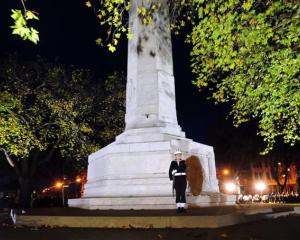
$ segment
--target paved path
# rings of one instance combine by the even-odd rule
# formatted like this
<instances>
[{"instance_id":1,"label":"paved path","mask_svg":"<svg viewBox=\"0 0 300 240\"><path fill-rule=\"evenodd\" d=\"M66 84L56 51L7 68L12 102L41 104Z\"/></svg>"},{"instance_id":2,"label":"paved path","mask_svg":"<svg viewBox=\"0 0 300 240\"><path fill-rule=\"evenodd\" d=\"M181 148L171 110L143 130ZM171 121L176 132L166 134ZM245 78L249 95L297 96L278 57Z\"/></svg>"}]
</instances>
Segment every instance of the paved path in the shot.
<instances>
[{"instance_id":1,"label":"paved path","mask_svg":"<svg viewBox=\"0 0 300 240\"><path fill-rule=\"evenodd\" d=\"M176 210L112 210L88 210L76 208L60 207L45 208L25 209L26 213L24 215L54 216L176 216L180 215L193 216L211 216L222 215L244 211L264 209L271 208L276 211L280 211L286 209L296 207L300 207L300 204L242 204L243 205L223 206L214 206L210 207L196 208L188 209L187 213L181 214L176 213Z\"/></svg>"},{"instance_id":2,"label":"paved path","mask_svg":"<svg viewBox=\"0 0 300 240\"><path fill-rule=\"evenodd\" d=\"M277 219L267 220L217 229L164 229L160 230L156 229L149 229L145 230L141 229L131 229L127 230L115 229L74 229L56 228L52 229L46 228L41 229L29 228L24 228L0 227L0 240L228 240L296 240L300 239L300 216L290 216L288 217L281 217Z\"/></svg>"},{"instance_id":3,"label":"paved path","mask_svg":"<svg viewBox=\"0 0 300 240\"><path fill-rule=\"evenodd\" d=\"M177 216L176 210L117 210L88 210L76 208L61 207L53 208L45 208L27 209L25 215L53 216ZM226 206L222 207L216 206L218 207L209 207L189 209L184 215L193 216L205 215L203 216L211 215L222 215L231 213L236 211L236 206Z\"/></svg>"},{"instance_id":4,"label":"paved path","mask_svg":"<svg viewBox=\"0 0 300 240\"><path fill-rule=\"evenodd\" d=\"M40 226L63 227L86 228L118 228L125 229L138 228L142 229L151 228L163 229L168 228L217 228L270 218L286 215L300 212L300 207L295 212L295 208L287 206L265 205L255 205L206 207L190 209L185 214L181 213L179 214L174 210L87 210L72 208L44 208L30 209L23 211L16 211L17 216L16 221L17 226Z\"/></svg>"}]
</instances>

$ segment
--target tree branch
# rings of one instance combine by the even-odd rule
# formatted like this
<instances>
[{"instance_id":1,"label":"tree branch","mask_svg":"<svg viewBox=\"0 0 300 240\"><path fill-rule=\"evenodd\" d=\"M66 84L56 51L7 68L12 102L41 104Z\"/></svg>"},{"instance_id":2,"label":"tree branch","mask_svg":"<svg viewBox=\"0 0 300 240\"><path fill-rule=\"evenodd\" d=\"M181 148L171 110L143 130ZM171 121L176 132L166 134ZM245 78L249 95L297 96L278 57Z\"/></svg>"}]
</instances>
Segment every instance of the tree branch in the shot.
<instances>
[{"instance_id":1,"label":"tree branch","mask_svg":"<svg viewBox=\"0 0 300 240\"><path fill-rule=\"evenodd\" d=\"M51 122L53 123L46 123L38 127L37 126L37 131L45 127L56 126L60 127L60 124L55 122Z\"/></svg>"},{"instance_id":2,"label":"tree branch","mask_svg":"<svg viewBox=\"0 0 300 240\"><path fill-rule=\"evenodd\" d=\"M0 149L1 150L3 151L6 158L10 166L14 168L16 167L16 165L9 155L7 151L3 148Z\"/></svg>"},{"instance_id":3,"label":"tree branch","mask_svg":"<svg viewBox=\"0 0 300 240\"><path fill-rule=\"evenodd\" d=\"M7 161L8 161L9 165L14 168L18 176L21 176L21 172L19 168L15 163L12 158L11 158L9 154L6 150L7 149L1 148L0 149L2 151L3 151Z\"/></svg>"},{"instance_id":4,"label":"tree branch","mask_svg":"<svg viewBox=\"0 0 300 240\"><path fill-rule=\"evenodd\" d=\"M60 142L61 141L61 137L59 137L54 144L51 149L46 158L39 162L39 165L47 162L50 161L53 155L55 150L56 150L56 148Z\"/></svg>"},{"instance_id":5,"label":"tree branch","mask_svg":"<svg viewBox=\"0 0 300 240\"><path fill-rule=\"evenodd\" d=\"M22 5L24 9L25 15L27 11L27 9L25 5L24 0L21 0Z\"/></svg>"}]
</instances>

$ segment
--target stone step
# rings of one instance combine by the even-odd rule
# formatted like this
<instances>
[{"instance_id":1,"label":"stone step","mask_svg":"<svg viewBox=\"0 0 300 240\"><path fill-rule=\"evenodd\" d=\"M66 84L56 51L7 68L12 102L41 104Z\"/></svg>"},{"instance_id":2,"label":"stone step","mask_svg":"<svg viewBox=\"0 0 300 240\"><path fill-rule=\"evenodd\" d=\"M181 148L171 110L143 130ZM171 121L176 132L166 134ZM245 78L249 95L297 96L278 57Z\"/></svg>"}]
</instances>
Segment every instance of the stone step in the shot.
<instances>
[{"instance_id":1,"label":"stone step","mask_svg":"<svg viewBox=\"0 0 300 240\"><path fill-rule=\"evenodd\" d=\"M68 203L70 207L89 209L152 209L172 209L176 208L175 202L175 198L171 196L136 196L132 197L128 196L129 197L94 197L75 199L69 199ZM234 205L236 198L234 195L228 195L216 193L216 194L210 193L212 194L205 194L197 196L187 196L187 202L190 207L198 207L215 206Z\"/></svg>"},{"instance_id":2,"label":"stone step","mask_svg":"<svg viewBox=\"0 0 300 240\"><path fill-rule=\"evenodd\" d=\"M58 214L54 210L51 216L51 209L47 211L40 211L41 215L34 213L17 214L16 226L26 226L37 227L41 226L56 227L83 228L123 228L123 229L138 228L216 228L233 225L256 221L263 219L272 218L294 214L299 212L299 207L290 207L282 208L278 212L275 207L262 207L244 206L242 207L217 207L204 208L199 210L189 209L187 213L176 214L175 211L163 211L159 210L145 211L93 211L72 209L67 211L63 210ZM248 214L249 209L257 211L255 214Z\"/></svg>"}]
</instances>

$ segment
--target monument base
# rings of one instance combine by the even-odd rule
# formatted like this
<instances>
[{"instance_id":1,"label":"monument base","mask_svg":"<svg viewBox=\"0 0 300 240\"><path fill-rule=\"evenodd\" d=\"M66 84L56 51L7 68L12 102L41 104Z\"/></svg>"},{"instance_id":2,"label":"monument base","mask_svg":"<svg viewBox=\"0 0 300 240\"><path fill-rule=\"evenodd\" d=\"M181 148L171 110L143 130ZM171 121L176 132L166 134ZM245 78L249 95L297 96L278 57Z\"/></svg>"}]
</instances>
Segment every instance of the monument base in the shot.
<instances>
[{"instance_id":1,"label":"monument base","mask_svg":"<svg viewBox=\"0 0 300 240\"><path fill-rule=\"evenodd\" d=\"M164 197L116 197L104 198L106 197L98 198L89 198L73 199L69 199L68 205L71 207L94 210L94 209L109 210L113 209L124 210L132 209L136 210L149 209L176 209L175 199L171 196L166 196ZM187 208L195 208L202 207L213 206L234 205L236 198L234 195L227 195L219 193L203 193L198 196L187 196Z\"/></svg>"},{"instance_id":2,"label":"monument base","mask_svg":"<svg viewBox=\"0 0 300 240\"><path fill-rule=\"evenodd\" d=\"M207 206L233 204L235 200L225 195L219 193L219 189L216 174L214 152L212 147L198 143L186 138L178 125L173 127L160 127L133 129L128 130L117 137L115 142L96 152L89 156L89 160L87 180L84 189L84 194L82 199L73 199L69 201L69 206L90 209L172 209L175 205L175 200L172 196L172 181L170 181L168 172L170 163L174 158L174 153L175 149L180 149L183 154L183 160L192 155L197 156L200 160L203 178L202 189L203 194L198 197L188 197L187 202L190 206Z\"/></svg>"}]
</instances>

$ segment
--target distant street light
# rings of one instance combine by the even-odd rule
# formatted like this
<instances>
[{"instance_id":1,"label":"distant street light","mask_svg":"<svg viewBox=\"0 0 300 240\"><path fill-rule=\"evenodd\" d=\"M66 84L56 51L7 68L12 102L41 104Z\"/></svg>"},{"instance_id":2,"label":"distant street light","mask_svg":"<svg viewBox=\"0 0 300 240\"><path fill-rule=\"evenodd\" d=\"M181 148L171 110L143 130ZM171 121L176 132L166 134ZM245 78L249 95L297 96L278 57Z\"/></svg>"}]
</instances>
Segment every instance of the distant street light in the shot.
<instances>
[{"instance_id":1,"label":"distant street light","mask_svg":"<svg viewBox=\"0 0 300 240\"><path fill-rule=\"evenodd\" d=\"M260 192L261 195L266 188L267 187L265 183L263 182L259 182L255 184L255 189Z\"/></svg>"},{"instance_id":2,"label":"distant street light","mask_svg":"<svg viewBox=\"0 0 300 240\"><path fill-rule=\"evenodd\" d=\"M59 189L60 188L64 185L63 184L62 182L56 182L55 187Z\"/></svg>"},{"instance_id":3,"label":"distant street light","mask_svg":"<svg viewBox=\"0 0 300 240\"><path fill-rule=\"evenodd\" d=\"M224 169L223 171L223 175L229 175L230 171L228 169Z\"/></svg>"},{"instance_id":4,"label":"distant street light","mask_svg":"<svg viewBox=\"0 0 300 240\"><path fill-rule=\"evenodd\" d=\"M79 177L77 177L75 181L77 182L75 183L81 183L82 179Z\"/></svg>"},{"instance_id":5,"label":"distant street light","mask_svg":"<svg viewBox=\"0 0 300 240\"><path fill-rule=\"evenodd\" d=\"M55 183L55 188L60 189L61 189L62 202L63 206L65 206L67 202L66 203L65 194L65 188L68 188L69 186L63 182L59 181ZM66 179L65 177L64 179Z\"/></svg>"},{"instance_id":6,"label":"distant street light","mask_svg":"<svg viewBox=\"0 0 300 240\"><path fill-rule=\"evenodd\" d=\"M227 182L229 183L225 183L225 190L230 193L232 193L236 192L237 188L237 185L236 184L232 182Z\"/></svg>"}]
</instances>

